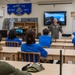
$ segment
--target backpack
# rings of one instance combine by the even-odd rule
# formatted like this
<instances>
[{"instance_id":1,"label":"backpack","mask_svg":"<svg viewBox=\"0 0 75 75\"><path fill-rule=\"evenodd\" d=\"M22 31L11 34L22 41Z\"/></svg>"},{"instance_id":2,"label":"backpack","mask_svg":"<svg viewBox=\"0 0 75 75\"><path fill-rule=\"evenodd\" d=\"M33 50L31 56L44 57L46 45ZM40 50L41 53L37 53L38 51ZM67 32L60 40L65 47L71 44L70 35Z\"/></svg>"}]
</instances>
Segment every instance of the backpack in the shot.
<instances>
[{"instance_id":1,"label":"backpack","mask_svg":"<svg viewBox=\"0 0 75 75\"><path fill-rule=\"evenodd\" d=\"M22 70L23 71L33 72L37 72L41 71L45 69L42 64L38 63L31 63L33 64L28 64L23 67Z\"/></svg>"}]
</instances>

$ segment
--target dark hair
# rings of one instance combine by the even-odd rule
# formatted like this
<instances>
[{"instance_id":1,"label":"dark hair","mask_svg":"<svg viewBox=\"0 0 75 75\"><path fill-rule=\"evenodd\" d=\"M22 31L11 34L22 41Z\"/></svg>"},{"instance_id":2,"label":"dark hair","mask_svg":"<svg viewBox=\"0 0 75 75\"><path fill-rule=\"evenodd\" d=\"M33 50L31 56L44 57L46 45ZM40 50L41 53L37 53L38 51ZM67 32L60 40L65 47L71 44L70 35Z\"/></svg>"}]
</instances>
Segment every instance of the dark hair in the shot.
<instances>
[{"instance_id":1,"label":"dark hair","mask_svg":"<svg viewBox=\"0 0 75 75\"><path fill-rule=\"evenodd\" d=\"M26 44L30 44L35 43L35 34L34 30L30 29L29 28L26 32L25 39L26 37Z\"/></svg>"},{"instance_id":2,"label":"dark hair","mask_svg":"<svg viewBox=\"0 0 75 75\"><path fill-rule=\"evenodd\" d=\"M12 28L9 32L8 37L8 39L12 39L16 38L16 31L13 29Z\"/></svg>"},{"instance_id":3,"label":"dark hair","mask_svg":"<svg viewBox=\"0 0 75 75\"><path fill-rule=\"evenodd\" d=\"M48 35L49 33L49 31L46 27L44 30L43 28L43 33L44 35Z\"/></svg>"}]
</instances>

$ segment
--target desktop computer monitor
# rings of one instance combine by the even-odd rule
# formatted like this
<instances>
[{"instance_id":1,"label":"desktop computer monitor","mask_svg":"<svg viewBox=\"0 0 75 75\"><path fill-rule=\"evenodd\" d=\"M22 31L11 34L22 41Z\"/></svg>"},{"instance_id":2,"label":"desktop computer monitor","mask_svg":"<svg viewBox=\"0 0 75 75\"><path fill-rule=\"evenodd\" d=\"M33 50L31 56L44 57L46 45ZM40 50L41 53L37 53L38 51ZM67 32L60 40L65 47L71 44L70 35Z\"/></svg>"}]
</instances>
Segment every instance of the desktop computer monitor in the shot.
<instances>
[{"instance_id":1,"label":"desktop computer monitor","mask_svg":"<svg viewBox=\"0 0 75 75\"><path fill-rule=\"evenodd\" d=\"M6 38L7 36L7 30L0 30L0 35L1 33L2 37Z\"/></svg>"}]
</instances>

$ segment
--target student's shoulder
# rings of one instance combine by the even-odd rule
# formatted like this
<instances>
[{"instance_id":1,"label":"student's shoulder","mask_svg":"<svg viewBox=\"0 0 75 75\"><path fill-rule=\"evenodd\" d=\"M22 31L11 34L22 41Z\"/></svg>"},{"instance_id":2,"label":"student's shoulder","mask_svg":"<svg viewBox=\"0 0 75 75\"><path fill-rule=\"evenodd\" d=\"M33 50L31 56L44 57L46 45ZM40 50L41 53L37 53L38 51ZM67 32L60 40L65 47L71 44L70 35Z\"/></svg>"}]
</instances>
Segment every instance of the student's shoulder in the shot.
<instances>
[{"instance_id":1,"label":"student's shoulder","mask_svg":"<svg viewBox=\"0 0 75 75\"><path fill-rule=\"evenodd\" d=\"M38 37L43 37L45 35L42 35Z\"/></svg>"},{"instance_id":2,"label":"student's shoulder","mask_svg":"<svg viewBox=\"0 0 75 75\"><path fill-rule=\"evenodd\" d=\"M49 35L47 35L47 37L52 37Z\"/></svg>"},{"instance_id":3,"label":"student's shoulder","mask_svg":"<svg viewBox=\"0 0 75 75\"><path fill-rule=\"evenodd\" d=\"M75 39L75 37L71 38L74 39Z\"/></svg>"},{"instance_id":4,"label":"student's shoulder","mask_svg":"<svg viewBox=\"0 0 75 75\"><path fill-rule=\"evenodd\" d=\"M22 43L22 46L25 46L26 44L27 43Z\"/></svg>"},{"instance_id":5,"label":"student's shoulder","mask_svg":"<svg viewBox=\"0 0 75 75\"><path fill-rule=\"evenodd\" d=\"M41 47L41 45L39 44L34 44L35 47Z\"/></svg>"},{"instance_id":6,"label":"student's shoulder","mask_svg":"<svg viewBox=\"0 0 75 75\"><path fill-rule=\"evenodd\" d=\"M6 37L6 40L8 40L8 37Z\"/></svg>"},{"instance_id":7,"label":"student's shoulder","mask_svg":"<svg viewBox=\"0 0 75 75\"><path fill-rule=\"evenodd\" d=\"M14 38L14 40L21 40L18 38Z\"/></svg>"}]
</instances>

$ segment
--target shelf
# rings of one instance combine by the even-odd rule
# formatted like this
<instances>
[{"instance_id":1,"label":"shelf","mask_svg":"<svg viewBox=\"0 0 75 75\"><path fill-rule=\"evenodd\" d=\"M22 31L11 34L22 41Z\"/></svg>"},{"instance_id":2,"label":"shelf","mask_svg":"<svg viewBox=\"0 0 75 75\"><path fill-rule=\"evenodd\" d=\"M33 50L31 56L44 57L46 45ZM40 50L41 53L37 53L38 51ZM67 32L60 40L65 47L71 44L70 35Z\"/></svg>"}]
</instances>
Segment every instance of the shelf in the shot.
<instances>
[{"instance_id":1,"label":"shelf","mask_svg":"<svg viewBox=\"0 0 75 75\"><path fill-rule=\"evenodd\" d=\"M25 31L29 29L30 28L32 28L35 32L37 37L38 29L38 23L36 22L15 22L14 25L14 27L25 29Z\"/></svg>"}]
</instances>

